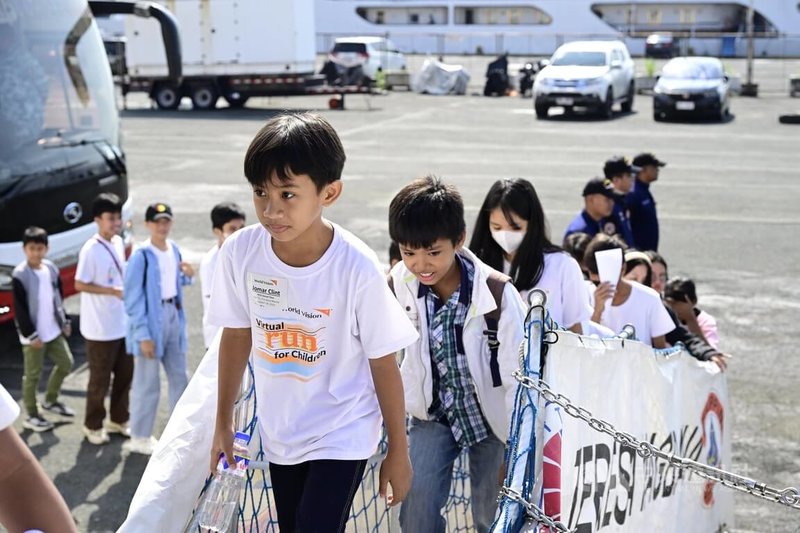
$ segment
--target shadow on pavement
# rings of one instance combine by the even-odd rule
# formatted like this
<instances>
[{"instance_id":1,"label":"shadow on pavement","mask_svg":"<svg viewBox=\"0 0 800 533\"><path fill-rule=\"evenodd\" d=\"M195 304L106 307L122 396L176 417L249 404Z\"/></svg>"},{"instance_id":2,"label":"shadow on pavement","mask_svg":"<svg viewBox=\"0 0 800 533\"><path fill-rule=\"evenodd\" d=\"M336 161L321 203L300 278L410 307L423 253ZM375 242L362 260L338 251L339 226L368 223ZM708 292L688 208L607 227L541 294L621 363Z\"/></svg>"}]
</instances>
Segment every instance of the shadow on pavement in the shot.
<instances>
[{"instance_id":1,"label":"shadow on pavement","mask_svg":"<svg viewBox=\"0 0 800 533\"><path fill-rule=\"evenodd\" d=\"M70 469L59 474L53 480L71 510L85 504L97 504L98 510L91 515L89 524L79 524L79 531L115 531L126 514L128 506L146 466L149 457L135 454L123 457L121 449L124 439L114 435L108 444L96 446L83 439ZM119 464L124 459L124 472L119 482L106 490L100 495L90 499L90 494L115 472Z\"/></svg>"}]
</instances>

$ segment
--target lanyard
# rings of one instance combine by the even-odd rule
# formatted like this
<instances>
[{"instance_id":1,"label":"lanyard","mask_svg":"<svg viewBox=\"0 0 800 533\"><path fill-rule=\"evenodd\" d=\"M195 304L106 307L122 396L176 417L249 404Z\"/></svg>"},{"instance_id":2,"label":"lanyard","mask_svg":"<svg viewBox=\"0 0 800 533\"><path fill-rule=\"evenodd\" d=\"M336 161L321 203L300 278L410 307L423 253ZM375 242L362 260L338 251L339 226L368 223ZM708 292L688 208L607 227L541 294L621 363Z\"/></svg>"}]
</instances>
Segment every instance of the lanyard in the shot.
<instances>
[{"instance_id":1,"label":"lanyard","mask_svg":"<svg viewBox=\"0 0 800 533\"><path fill-rule=\"evenodd\" d=\"M109 248L107 244L100 239L95 237L96 242L102 245L103 248L110 254L115 265L121 277L124 278L124 275L121 267L118 261L116 254Z\"/></svg>"}]
</instances>

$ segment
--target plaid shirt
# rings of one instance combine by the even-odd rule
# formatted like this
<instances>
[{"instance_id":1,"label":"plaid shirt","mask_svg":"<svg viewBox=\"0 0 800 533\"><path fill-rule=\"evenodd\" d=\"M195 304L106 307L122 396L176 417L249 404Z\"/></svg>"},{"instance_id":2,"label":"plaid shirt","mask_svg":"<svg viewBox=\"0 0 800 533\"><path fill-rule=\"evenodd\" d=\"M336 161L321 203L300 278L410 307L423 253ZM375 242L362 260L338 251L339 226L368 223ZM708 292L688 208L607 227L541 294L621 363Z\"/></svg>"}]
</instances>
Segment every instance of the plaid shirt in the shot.
<instances>
[{"instance_id":1,"label":"plaid shirt","mask_svg":"<svg viewBox=\"0 0 800 533\"><path fill-rule=\"evenodd\" d=\"M473 381L470 374L463 346L462 332L469 308L474 276L474 265L469 261L456 254L456 259L459 263L461 275L461 284L444 304L430 287L420 284L418 297L425 297L427 311L429 338L429 349L431 360L434 396L429 412L431 419L446 422L450 427L456 442L462 447L469 447L488 437L490 433L488 423L480 409Z\"/></svg>"}]
</instances>

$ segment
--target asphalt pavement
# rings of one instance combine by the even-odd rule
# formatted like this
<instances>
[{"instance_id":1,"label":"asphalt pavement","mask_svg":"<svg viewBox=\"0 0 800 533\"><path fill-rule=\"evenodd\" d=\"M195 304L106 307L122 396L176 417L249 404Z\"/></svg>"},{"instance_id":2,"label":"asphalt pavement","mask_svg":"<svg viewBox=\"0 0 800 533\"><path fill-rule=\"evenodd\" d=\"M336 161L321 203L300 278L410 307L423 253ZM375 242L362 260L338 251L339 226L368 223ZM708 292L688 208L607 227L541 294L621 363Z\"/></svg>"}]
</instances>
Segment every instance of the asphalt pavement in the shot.
<instances>
[{"instance_id":1,"label":"asphalt pavement","mask_svg":"<svg viewBox=\"0 0 800 533\"><path fill-rule=\"evenodd\" d=\"M800 183L800 127L778 124L778 114L799 110L800 104L777 91L756 99L734 98L728 122L653 123L650 96L637 96L633 113L618 113L608 122L578 114L537 121L529 98L435 97L398 92L383 97L348 96L346 111L329 111L326 97L255 99L245 109L208 112L152 110L143 98L131 97L122 116L137 239L146 238L142 215L148 202L167 201L176 213L173 234L186 259L196 264L212 243L209 210L219 201L236 201L245 207L249 222L257 221L241 166L246 146L265 120L281 110L320 110L340 132L347 154L343 196L326 215L356 233L388 261L387 205L395 192L412 178L431 172L459 186L466 202L469 227L491 182L502 177L525 177L534 183L545 207L554 241L560 241L567 223L582 208L581 188L590 177L600 174L603 162L608 156L651 151L668 163L652 190L657 199L662 231L661 251L669 263L671 275L689 275L697 282L700 305L718 319L723 350L733 355L728 374L732 407L733 461L730 469L777 487L800 486L800 421L796 339L800 322L800 254L798 250ZM123 520L147 458L123 453L119 437L99 448L84 442L81 432L87 374L81 339L72 339L77 366L64 385L65 402L79 412L77 421L59 423L52 433L21 433L63 494L82 531L113 531ZM736 532L796 531L800 513L744 495L736 495ZM199 285L186 288L190 369L195 368L203 352ZM1 382L19 398L22 359L9 328L2 332ZM163 406L157 423L159 433L167 420ZM78 313L77 297L67 301L71 313ZM166 404L166 382L161 402Z\"/></svg>"}]
</instances>

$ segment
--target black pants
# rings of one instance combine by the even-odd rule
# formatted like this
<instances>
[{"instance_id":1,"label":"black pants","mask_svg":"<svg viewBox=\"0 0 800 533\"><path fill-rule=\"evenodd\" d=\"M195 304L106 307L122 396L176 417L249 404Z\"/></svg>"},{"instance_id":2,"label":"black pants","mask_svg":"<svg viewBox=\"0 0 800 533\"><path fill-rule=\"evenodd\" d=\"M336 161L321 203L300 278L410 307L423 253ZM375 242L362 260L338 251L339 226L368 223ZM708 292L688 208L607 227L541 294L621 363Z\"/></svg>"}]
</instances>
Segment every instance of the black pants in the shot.
<instances>
[{"instance_id":1,"label":"black pants","mask_svg":"<svg viewBox=\"0 0 800 533\"><path fill-rule=\"evenodd\" d=\"M269 469L280 529L281 533L323 533L344 532L355 493L361 483L367 460L315 460L293 465L281 465L270 463Z\"/></svg>"}]
</instances>

